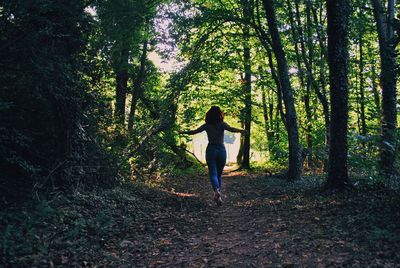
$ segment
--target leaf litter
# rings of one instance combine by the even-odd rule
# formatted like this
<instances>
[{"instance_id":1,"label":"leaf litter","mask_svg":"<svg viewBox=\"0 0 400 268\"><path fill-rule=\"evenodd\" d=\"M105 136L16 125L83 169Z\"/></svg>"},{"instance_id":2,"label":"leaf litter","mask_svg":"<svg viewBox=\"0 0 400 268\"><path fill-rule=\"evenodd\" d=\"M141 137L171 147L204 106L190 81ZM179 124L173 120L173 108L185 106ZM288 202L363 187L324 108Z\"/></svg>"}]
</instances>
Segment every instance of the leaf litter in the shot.
<instances>
[{"instance_id":1,"label":"leaf litter","mask_svg":"<svg viewBox=\"0 0 400 268\"><path fill-rule=\"evenodd\" d=\"M219 207L214 204L207 178L201 176L188 178L182 177L169 178L162 189L137 185L102 191L81 193L69 196L60 196L50 202L43 201L35 204L27 204L21 207L6 207L0 214L0 261L3 266L26 267L220 267L395 267L400 265L400 196L398 191L365 187L345 192L328 195L320 193L316 184L289 183L277 177L238 173L229 173L224 177L223 206Z\"/></svg>"}]
</instances>

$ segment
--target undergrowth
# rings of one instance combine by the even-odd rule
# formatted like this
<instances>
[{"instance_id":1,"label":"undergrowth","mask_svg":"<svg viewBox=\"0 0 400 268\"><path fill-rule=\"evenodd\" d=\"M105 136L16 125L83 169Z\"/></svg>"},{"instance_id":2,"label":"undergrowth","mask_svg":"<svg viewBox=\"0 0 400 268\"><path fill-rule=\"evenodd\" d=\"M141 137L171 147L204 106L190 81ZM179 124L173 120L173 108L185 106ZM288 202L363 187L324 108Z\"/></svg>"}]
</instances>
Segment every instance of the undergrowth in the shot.
<instances>
[{"instance_id":1,"label":"undergrowth","mask_svg":"<svg viewBox=\"0 0 400 268\"><path fill-rule=\"evenodd\" d=\"M160 235L160 231L156 227L154 219L159 218L167 218L178 224L187 225L184 220L178 217L175 211L201 206L199 202L192 198L185 198L159 191L138 183L115 188L111 190L101 190L86 192L77 192L72 195L59 195L50 200L45 200L5 207L0 214L0 266L11 267L56 266L60 265L71 266L93 266L94 263L109 266L119 266L122 262L113 252L135 245L151 241L156 241ZM145 250L139 246L136 250Z\"/></svg>"}]
</instances>

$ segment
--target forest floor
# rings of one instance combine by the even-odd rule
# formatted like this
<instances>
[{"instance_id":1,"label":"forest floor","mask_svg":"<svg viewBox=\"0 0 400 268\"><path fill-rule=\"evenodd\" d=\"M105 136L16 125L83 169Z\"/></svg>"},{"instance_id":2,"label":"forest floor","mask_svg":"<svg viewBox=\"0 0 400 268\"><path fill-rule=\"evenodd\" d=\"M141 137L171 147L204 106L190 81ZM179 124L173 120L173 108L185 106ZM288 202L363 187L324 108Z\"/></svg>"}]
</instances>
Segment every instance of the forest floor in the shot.
<instances>
[{"instance_id":1,"label":"forest floor","mask_svg":"<svg viewBox=\"0 0 400 268\"><path fill-rule=\"evenodd\" d=\"M149 187L137 186L88 194L77 193L72 197L60 197L23 208L3 210L0 215L0 266L11 267L83 267L301 267L400 267L400 196L398 191L374 187L363 187L342 193L322 194L316 179L306 179L292 184L277 177L235 172L229 172L224 176L223 205L219 207L213 203L207 176L175 177L163 181L164 187Z\"/></svg>"}]
</instances>

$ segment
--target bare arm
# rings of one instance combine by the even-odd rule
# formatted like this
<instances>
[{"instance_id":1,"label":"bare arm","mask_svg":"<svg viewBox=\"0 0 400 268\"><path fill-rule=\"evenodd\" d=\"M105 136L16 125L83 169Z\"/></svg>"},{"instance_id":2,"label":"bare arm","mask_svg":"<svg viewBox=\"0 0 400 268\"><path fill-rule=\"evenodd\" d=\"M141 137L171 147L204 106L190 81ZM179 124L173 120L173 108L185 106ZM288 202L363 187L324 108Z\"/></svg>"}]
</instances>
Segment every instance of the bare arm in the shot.
<instances>
[{"instance_id":1,"label":"bare arm","mask_svg":"<svg viewBox=\"0 0 400 268\"><path fill-rule=\"evenodd\" d=\"M186 134L193 135L201 132L205 130L205 124L202 125L196 129L192 130L182 131L178 132L181 134Z\"/></svg>"},{"instance_id":2,"label":"bare arm","mask_svg":"<svg viewBox=\"0 0 400 268\"><path fill-rule=\"evenodd\" d=\"M224 122L224 129L229 131L232 132L241 132L239 133L247 134L247 131L246 130L233 127L228 124Z\"/></svg>"}]
</instances>

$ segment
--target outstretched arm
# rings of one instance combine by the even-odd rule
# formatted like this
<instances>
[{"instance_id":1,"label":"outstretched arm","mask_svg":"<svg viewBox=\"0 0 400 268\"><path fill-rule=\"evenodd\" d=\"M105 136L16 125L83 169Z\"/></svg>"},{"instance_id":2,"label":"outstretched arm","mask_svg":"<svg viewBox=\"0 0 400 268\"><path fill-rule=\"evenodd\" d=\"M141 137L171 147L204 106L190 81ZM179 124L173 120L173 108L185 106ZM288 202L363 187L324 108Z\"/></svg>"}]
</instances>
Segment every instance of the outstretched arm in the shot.
<instances>
[{"instance_id":1,"label":"outstretched arm","mask_svg":"<svg viewBox=\"0 0 400 268\"><path fill-rule=\"evenodd\" d=\"M205 130L205 124L202 125L196 129L194 130L183 131L179 131L180 134L186 134L193 135L201 132Z\"/></svg>"},{"instance_id":2,"label":"outstretched arm","mask_svg":"<svg viewBox=\"0 0 400 268\"><path fill-rule=\"evenodd\" d=\"M224 123L224 129L229 131L232 132L239 132L245 134L249 133L248 132L247 130L236 128L231 126L225 122Z\"/></svg>"}]
</instances>

